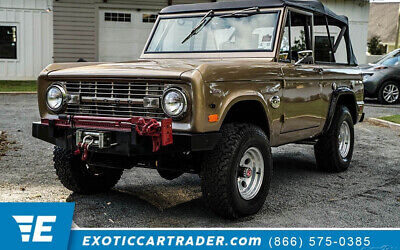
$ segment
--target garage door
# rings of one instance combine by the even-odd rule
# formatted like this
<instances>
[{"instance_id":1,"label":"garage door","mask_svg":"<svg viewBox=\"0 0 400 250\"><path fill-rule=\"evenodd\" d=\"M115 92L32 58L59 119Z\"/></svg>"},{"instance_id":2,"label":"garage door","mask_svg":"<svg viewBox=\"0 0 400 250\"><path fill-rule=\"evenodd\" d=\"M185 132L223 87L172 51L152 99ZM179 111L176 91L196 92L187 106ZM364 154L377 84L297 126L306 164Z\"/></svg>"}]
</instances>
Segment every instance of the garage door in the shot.
<instances>
[{"instance_id":1,"label":"garage door","mask_svg":"<svg viewBox=\"0 0 400 250\"><path fill-rule=\"evenodd\" d=\"M157 12L153 12L129 10L118 10L114 9L110 10L102 9L99 12L99 61L114 62L134 60L140 57L141 54L155 21Z\"/></svg>"}]
</instances>

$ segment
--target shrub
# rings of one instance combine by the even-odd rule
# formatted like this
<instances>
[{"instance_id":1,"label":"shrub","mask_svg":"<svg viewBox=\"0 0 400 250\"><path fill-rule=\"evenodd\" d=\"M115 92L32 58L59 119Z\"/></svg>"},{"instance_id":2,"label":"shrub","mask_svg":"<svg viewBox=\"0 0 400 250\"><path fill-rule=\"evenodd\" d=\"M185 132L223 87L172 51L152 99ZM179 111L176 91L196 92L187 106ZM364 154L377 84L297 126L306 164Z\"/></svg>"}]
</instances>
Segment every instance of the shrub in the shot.
<instances>
[{"instance_id":1,"label":"shrub","mask_svg":"<svg viewBox=\"0 0 400 250\"><path fill-rule=\"evenodd\" d=\"M386 46L384 46L381 42L381 40L379 36L374 36L369 40L368 45L368 50L371 55L382 55L386 53Z\"/></svg>"}]
</instances>

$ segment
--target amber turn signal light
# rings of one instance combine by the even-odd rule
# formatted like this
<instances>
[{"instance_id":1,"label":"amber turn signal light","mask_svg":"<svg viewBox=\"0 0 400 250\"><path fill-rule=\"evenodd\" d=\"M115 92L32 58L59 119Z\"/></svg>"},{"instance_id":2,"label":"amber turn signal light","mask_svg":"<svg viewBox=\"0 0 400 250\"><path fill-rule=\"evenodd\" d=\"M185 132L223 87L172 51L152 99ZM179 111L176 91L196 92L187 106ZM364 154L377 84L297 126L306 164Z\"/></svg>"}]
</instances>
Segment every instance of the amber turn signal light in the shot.
<instances>
[{"instance_id":1,"label":"amber turn signal light","mask_svg":"<svg viewBox=\"0 0 400 250\"><path fill-rule=\"evenodd\" d=\"M210 123L217 122L218 122L219 119L218 114L212 114L214 115L210 115L208 116L208 120Z\"/></svg>"}]
</instances>

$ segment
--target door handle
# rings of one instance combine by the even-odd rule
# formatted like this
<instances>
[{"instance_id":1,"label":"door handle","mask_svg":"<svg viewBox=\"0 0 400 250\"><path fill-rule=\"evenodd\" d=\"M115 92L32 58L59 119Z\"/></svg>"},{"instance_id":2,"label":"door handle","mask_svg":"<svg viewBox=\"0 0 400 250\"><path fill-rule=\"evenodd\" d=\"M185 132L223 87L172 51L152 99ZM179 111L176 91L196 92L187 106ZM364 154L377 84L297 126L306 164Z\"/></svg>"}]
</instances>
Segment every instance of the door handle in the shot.
<instances>
[{"instance_id":1,"label":"door handle","mask_svg":"<svg viewBox=\"0 0 400 250\"><path fill-rule=\"evenodd\" d=\"M321 68L313 68L313 71L319 73L319 74L323 74L324 70Z\"/></svg>"}]
</instances>

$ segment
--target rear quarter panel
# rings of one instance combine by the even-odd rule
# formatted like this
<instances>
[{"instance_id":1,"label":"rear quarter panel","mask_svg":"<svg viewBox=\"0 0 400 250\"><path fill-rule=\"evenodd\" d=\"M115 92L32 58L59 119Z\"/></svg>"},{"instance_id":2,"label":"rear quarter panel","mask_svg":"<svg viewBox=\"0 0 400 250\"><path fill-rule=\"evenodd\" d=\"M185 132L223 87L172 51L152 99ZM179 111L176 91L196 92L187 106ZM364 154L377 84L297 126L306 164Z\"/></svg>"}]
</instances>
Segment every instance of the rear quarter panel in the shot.
<instances>
[{"instance_id":1,"label":"rear quarter panel","mask_svg":"<svg viewBox=\"0 0 400 250\"><path fill-rule=\"evenodd\" d=\"M329 107L331 102L333 90L332 85L336 84L337 88L346 87L353 91L356 98L357 103L362 106L364 105L364 87L363 87L361 70L357 67L341 65L321 65L324 71L323 75L322 84L322 92L323 108L326 113L324 121L325 124L328 115Z\"/></svg>"}]
</instances>

